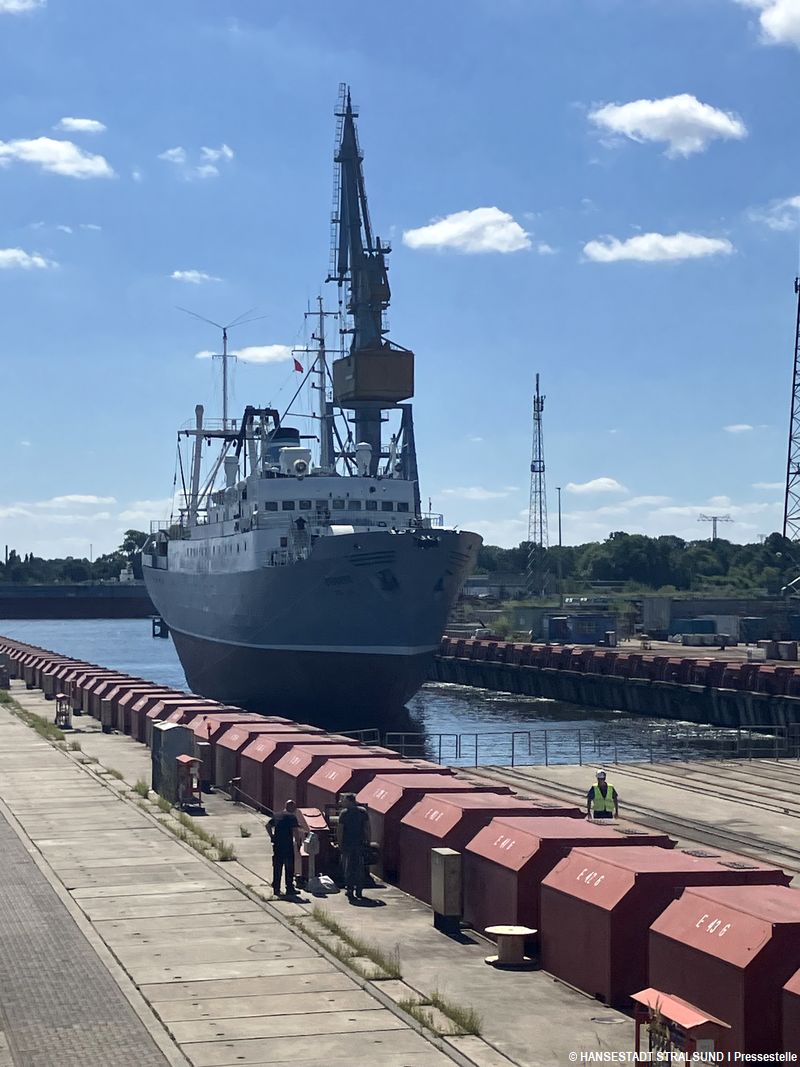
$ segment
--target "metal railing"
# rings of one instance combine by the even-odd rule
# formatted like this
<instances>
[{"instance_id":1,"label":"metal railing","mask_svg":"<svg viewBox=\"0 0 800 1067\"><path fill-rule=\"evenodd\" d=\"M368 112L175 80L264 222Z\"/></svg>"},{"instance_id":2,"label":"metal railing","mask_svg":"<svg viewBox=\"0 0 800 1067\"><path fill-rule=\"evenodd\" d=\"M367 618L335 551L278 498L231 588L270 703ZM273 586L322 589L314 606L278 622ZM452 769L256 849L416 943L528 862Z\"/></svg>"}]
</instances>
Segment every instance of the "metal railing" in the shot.
<instances>
[{"instance_id":1,"label":"metal railing","mask_svg":"<svg viewBox=\"0 0 800 1067\"><path fill-rule=\"evenodd\" d=\"M596 728L551 728L492 732L440 733L386 732L383 744L405 756L434 759L441 763L464 766L529 764L546 766L591 763L662 762L719 759L800 759L800 723L781 727L767 726L732 729L705 727L633 724Z\"/></svg>"}]
</instances>

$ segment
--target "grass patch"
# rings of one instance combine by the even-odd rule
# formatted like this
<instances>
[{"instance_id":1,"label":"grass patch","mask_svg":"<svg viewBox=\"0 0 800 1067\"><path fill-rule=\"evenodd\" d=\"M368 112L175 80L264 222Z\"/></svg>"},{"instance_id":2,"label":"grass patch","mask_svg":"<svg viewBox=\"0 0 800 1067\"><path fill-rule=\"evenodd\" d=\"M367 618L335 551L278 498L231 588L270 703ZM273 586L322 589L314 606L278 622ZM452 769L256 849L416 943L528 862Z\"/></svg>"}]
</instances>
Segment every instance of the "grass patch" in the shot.
<instances>
[{"instance_id":1,"label":"grass patch","mask_svg":"<svg viewBox=\"0 0 800 1067\"><path fill-rule=\"evenodd\" d=\"M399 944L390 952L386 952L373 942L368 941L351 933L323 908L316 906L312 909L312 918L331 933L337 936L354 950L355 954L359 956L364 956L384 971L390 978L397 979L402 977L400 962Z\"/></svg>"},{"instance_id":2,"label":"grass patch","mask_svg":"<svg viewBox=\"0 0 800 1067\"><path fill-rule=\"evenodd\" d=\"M68 744L68 749L71 751L81 751L81 745L80 741L76 740L71 740Z\"/></svg>"},{"instance_id":3,"label":"grass patch","mask_svg":"<svg viewBox=\"0 0 800 1067\"><path fill-rule=\"evenodd\" d=\"M149 795L149 784L143 779L138 779L133 788L138 795L144 799L147 799Z\"/></svg>"},{"instance_id":4,"label":"grass patch","mask_svg":"<svg viewBox=\"0 0 800 1067\"><path fill-rule=\"evenodd\" d=\"M109 775L120 781L124 781L124 776L121 772L116 769L112 768L106 768Z\"/></svg>"},{"instance_id":5,"label":"grass patch","mask_svg":"<svg viewBox=\"0 0 800 1067\"><path fill-rule=\"evenodd\" d=\"M480 1037L482 1025L482 1017L474 1008L461 1005L449 1000L440 994L436 989L430 996L430 1004L453 1022L460 1032Z\"/></svg>"},{"instance_id":6,"label":"grass patch","mask_svg":"<svg viewBox=\"0 0 800 1067\"><path fill-rule=\"evenodd\" d=\"M137 807L146 812L150 811L150 806L145 801L141 800L136 802Z\"/></svg>"},{"instance_id":7,"label":"grass patch","mask_svg":"<svg viewBox=\"0 0 800 1067\"><path fill-rule=\"evenodd\" d=\"M172 815L181 825L181 829L175 829L162 820L158 820L180 839L207 858L211 858L210 851L214 849L220 862L228 862L237 859L233 845L227 843L221 838L206 831L193 819L184 812L176 810L170 802L159 795L156 801L159 808L162 812Z\"/></svg>"},{"instance_id":8,"label":"grass patch","mask_svg":"<svg viewBox=\"0 0 800 1067\"><path fill-rule=\"evenodd\" d=\"M65 734L51 723L28 711L20 706L10 695L6 695L3 703L8 706L12 713L35 731L38 735L51 742L65 742ZM0 691L4 696L7 691Z\"/></svg>"},{"instance_id":9,"label":"grass patch","mask_svg":"<svg viewBox=\"0 0 800 1067\"><path fill-rule=\"evenodd\" d=\"M247 827L242 824L239 828L241 838L248 838L252 836L251 831Z\"/></svg>"}]
</instances>

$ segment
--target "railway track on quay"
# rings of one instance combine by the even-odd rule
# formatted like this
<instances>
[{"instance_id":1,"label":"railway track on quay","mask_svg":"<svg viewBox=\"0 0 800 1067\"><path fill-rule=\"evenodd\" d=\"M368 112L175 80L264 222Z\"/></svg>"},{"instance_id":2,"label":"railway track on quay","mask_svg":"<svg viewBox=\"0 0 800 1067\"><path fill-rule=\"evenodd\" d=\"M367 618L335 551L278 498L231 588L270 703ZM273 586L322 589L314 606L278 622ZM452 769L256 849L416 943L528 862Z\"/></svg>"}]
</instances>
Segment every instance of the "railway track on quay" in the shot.
<instances>
[{"instance_id":1,"label":"railway track on quay","mask_svg":"<svg viewBox=\"0 0 800 1067\"><path fill-rule=\"evenodd\" d=\"M704 764L656 765L626 764L614 768L614 777L632 784L638 782L669 787L675 791L675 801L667 810L628 797L634 791L620 788L625 817L678 837L681 847L704 846L737 853L765 862L773 862L800 877L800 847L734 827L736 810L744 808L764 814L764 826L788 823L800 843L800 808L797 804L797 792L789 792L787 786L800 786L800 767L770 762L773 768L763 767L764 773L756 777L748 764L749 777L742 781L740 764ZM570 783L560 781L532 766L518 767L484 766L470 770L471 775L510 786L520 791L536 789L561 800L569 799L575 802L576 788ZM689 801L696 812L705 801L729 803L731 822L705 820L682 812ZM703 782L693 780L692 775L706 776ZM780 767L781 777L768 771Z\"/></svg>"}]
</instances>

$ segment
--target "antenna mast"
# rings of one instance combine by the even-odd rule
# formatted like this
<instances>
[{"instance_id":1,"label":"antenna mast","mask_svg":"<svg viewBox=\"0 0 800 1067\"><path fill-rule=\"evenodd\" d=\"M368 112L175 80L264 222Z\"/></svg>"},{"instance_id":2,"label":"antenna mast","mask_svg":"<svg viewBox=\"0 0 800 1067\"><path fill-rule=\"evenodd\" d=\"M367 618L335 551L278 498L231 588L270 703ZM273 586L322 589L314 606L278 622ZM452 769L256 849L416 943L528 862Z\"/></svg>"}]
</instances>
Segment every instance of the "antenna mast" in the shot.
<instances>
[{"instance_id":1,"label":"antenna mast","mask_svg":"<svg viewBox=\"0 0 800 1067\"><path fill-rule=\"evenodd\" d=\"M792 392L787 464L783 532L783 537L795 542L800 541L800 278L795 278L795 293L798 295L794 351Z\"/></svg>"},{"instance_id":2,"label":"antenna mast","mask_svg":"<svg viewBox=\"0 0 800 1067\"><path fill-rule=\"evenodd\" d=\"M718 540L717 528L719 523L732 523L734 520L728 515L713 515L699 514L697 522L710 522L712 525L712 531L711 542Z\"/></svg>"},{"instance_id":3,"label":"antenna mast","mask_svg":"<svg viewBox=\"0 0 800 1067\"><path fill-rule=\"evenodd\" d=\"M335 463L335 454L333 440L333 404L327 400L328 372L325 333L325 317L339 318L339 313L324 311L322 295L317 296L318 310L315 312L309 311L305 313L306 318L311 317L317 318L318 322L316 329L311 336L318 344L318 351L316 363L317 383L314 387L319 390L320 418L320 466L326 470L333 470Z\"/></svg>"},{"instance_id":4,"label":"antenna mast","mask_svg":"<svg viewBox=\"0 0 800 1067\"><path fill-rule=\"evenodd\" d=\"M546 581L545 562L545 551L549 545L546 492L546 482L543 437L543 416L545 396L540 393L538 372L535 378L535 391L533 405L533 430L528 533L529 550L527 568L527 581L529 592L538 595L544 595Z\"/></svg>"}]
</instances>

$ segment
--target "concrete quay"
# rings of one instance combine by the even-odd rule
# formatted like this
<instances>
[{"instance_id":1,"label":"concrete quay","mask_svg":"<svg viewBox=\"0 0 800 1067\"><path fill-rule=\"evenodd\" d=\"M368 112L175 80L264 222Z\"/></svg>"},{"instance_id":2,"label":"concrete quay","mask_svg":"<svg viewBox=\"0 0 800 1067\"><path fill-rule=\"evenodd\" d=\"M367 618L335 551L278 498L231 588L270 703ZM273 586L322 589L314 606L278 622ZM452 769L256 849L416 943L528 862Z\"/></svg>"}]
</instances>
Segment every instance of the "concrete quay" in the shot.
<instances>
[{"instance_id":1,"label":"concrete quay","mask_svg":"<svg viewBox=\"0 0 800 1067\"><path fill-rule=\"evenodd\" d=\"M483 962L494 946L469 931L454 940L433 929L430 909L392 886L367 891L373 901L360 907L349 904L342 893L317 899L305 893L297 902L270 899L271 856L262 817L217 795L209 796L203 828L236 847L236 860L223 864L197 854L158 821L173 822L131 788L151 773L149 752L129 737L103 733L95 719L79 718L67 741L81 744L75 751L45 742L0 705L0 811L60 895L62 905L114 979L166 1061L205 1067L294 1063L392 1067L437 1067L449 1063L487 1067L547 1067L569 1063L569 1053L587 1051L628 1052L633 1046L633 1021L543 974L494 971ZM351 934L367 940L391 956L397 950L403 978L386 981L362 977L328 950L337 946L314 917L314 906L322 908ZM481 1035L437 1035L400 1009L399 1002L426 1001L435 990L459 1006L476 1008L482 1018ZM55 708L38 693L14 681L11 694L21 707L50 722ZM435 1029L451 1030L451 1023L433 1012ZM9 1022L5 1031L13 1054L16 1031Z\"/></svg>"}]
</instances>

